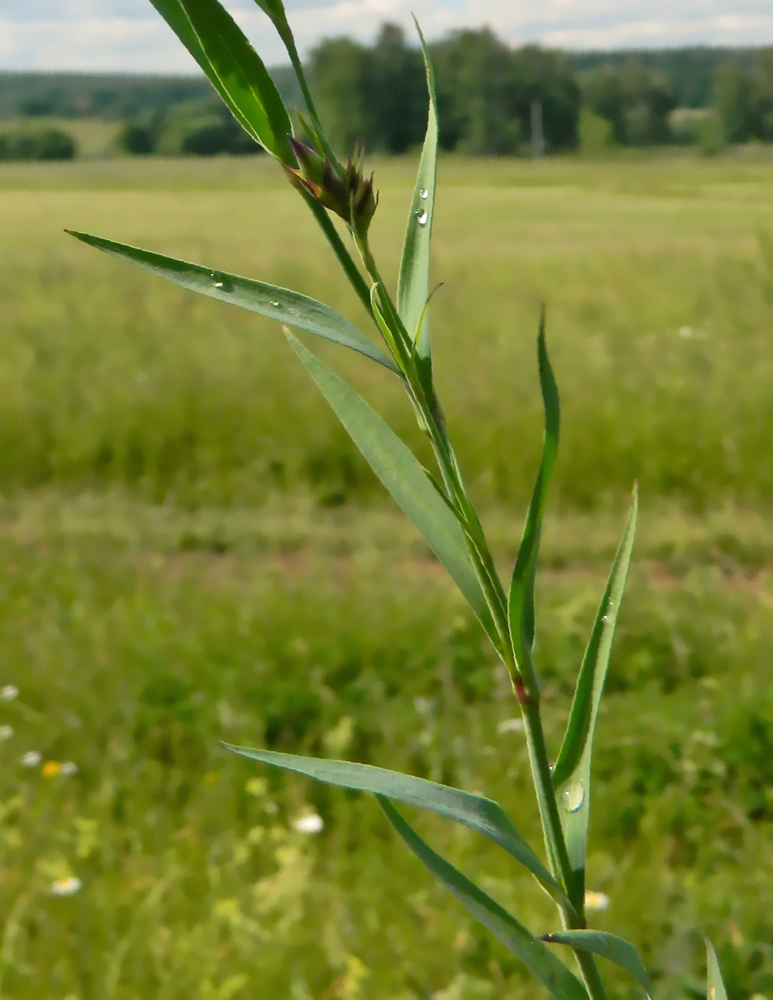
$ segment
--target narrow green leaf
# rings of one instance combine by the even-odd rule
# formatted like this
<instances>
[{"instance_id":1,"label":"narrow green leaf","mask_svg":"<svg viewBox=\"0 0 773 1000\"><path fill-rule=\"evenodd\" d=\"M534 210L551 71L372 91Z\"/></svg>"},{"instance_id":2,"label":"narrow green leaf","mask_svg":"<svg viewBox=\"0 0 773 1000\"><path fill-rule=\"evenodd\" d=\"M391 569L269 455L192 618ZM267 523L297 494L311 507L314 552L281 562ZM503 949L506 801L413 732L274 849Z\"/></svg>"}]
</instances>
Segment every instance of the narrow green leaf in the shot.
<instances>
[{"instance_id":1,"label":"narrow green leaf","mask_svg":"<svg viewBox=\"0 0 773 1000\"><path fill-rule=\"evenodd\" d=\"M285 164L294 166L296 162L288 137L293 132L290 118L275 84L262 61L232 17L217 0L150 0L153 5L170 26L200 66L237 120L266 150Z\"/></svg>"},{"instance_id":2,"label":"narrow green leaf","mask_svg":"<svg viewBox=\"0 0 773 1000\"><path fill-rule=\"evenodd\" d=\"M538 338L538 366L545 418L545 426L542 456L512 576L508 604L508 614L515 661L523 670L530 662L535 629L534 602L534 587L542 522L549 484L557 456L560 424L560 407L558 389L548 355L545 337L545 313L543 307Z\"/></svg>"},{"instance_id":3,"label":"narrow green leaf","mask_svg":"<svg viewBox=\"0 0 773 1000\"><path fill-rule=\"evenodd\" d=\"M609 960L629 973L644 989L650 997L653 992L653 986L648 973L635 947L628 942L614 935L595 930L566 930L542 936L541 940L547 943L563 944L575 949L579 949L594 953Z\"/></svg>"},{"instance_id":4,"label":"narrow green leaf","mask_svg":"<svg viewBox=\"0 0 773 1000\"><path fill-rule=\"evenodd\" d=\"M637 492L635 488L626 525L595 620L581 667L566 732L553 772L570 860L579 877L573 898L578 898L583 889L588 826L592 748L599 707L606 677L617 618L624 591L634 538L638 505Z\"/></svg>"},{"instance_id":5,"label":"narrow green leaf","mask_svg":"<svg viewBox=\"0 0 773 1000\"><path fill-rule=\"evenodd\" d=\"M285 10L281 0L255 0L255 3L267 14L274 24L278 26L287 24L287 19Z\"/></svg>"},{"instance_id":6,"label":"narrow green leaf","mask_svg":"<svg viewBox=\"0 0 773 1000\"><path fill-rule=\"evenodd\" d=\"M67 230L71 235L88 244L139 266L182 287L291 325L352 349L375 361L394 372L400 373L394 362L363 333L333 309L313 299L290 290L190 263L95 236Z\"/></svg>"},{"instance_id":7,"label":"narrow green leaf","mask_svg":"<svg viewBox=\"0 0 773 1000\"><path fill-rule=\"evenodd\" d=\"M444 282L439 282L433 289L428 296L422 311L413 339L413 351L418 354L419 344L424 330L429 321L429 310L430 304L435 294L442 286Z\"/></svg>"},{"instance_id":8,"label":"narrow green leaf","mask_svg":"<svg viewBox=\"0 0 773 1000\"><path fill-rule=\"evenodd\" d=\"M558 883L512 823L499 804L487 798L410 775L356 762L322 759L224 744L228 749L246 758L300 774L335 786L383 795L393 800L420 807L455 821L484 835L507 851L529 870L554 897L565 898Z\"/></svg>"},{"instance_id":9,"label":"narrow green leaf","mask_svg":"<svg viewBox=\"0 0 773 1000\"><path fill-rule=\"evenodd\" d=\"M707 954L707 1000L727 1000L727 994L716 953L712 944L707 937L705 939Z\"/></svg>"},{"instance_id":10,"label":"narrow green leaf","mask_svg":"<svg viewBox=\"0 0 773 1000\"><path fill-rule=\"evenodd\" d=\"M437 167L438 121L434 73L424 38L416 21L425 63L429 96L428 123L406 230L399 275L397 298L398 311L412 342L417 337L417 354L420 359L430 359L429 317L425 318L419 330L422 313L428 300L430 247L435 201Z\"/></svg>"},{"instance_id":11,"label":"narrow green leaf","mask_svg":"<svg viewBox=\"0 0 773 1000\"><path fill-rule=\"evenodd\" d=\"M313 133L320 146L332 162L336 162L336 156L325 134L310 91L303 66L291 28L288 21L285 9L281 0L255 0L256 4L266 13L271 20L284 44L301 90L308 111L314 123ZM304 125L308 134L313 135L308 126Z\"/></svg>"},{"instance_id":12,"label":"narrow green leaf","mask_svg":"<svg viewBox=\"0 0 773 1000\"><path fill-rule=\"evenodd\" d=\"M388 818L402 839L437 880L443 884L465 909L523 962L557 1000L588 1000L587 992L575 975L562 963L514 917L476 885L426 844L385 797L378 795L379 801Z\"/></svg>"},{"instance_id":13,"label":"narrow green leaf","mask_svg":"<svg viewBox=\"0 0 773 1000\"><path fill-rule=\"evenodd\" d=\"M433 473L425 467L423 467L423 471L444 503L447 505L454 515L458 520L458 509L453 501L449 497Z\"/></svg>"},{"instance_id":14,"label":"narrow green leaf","mask_svg":"<svg viewBox=\"0 0 773 1000\"><path fill-rule=\"evenodd\" d=\"M370 290L370 298L371 312L377 326L394 357L404 361L406 354L406 336L398 321L394 326L397 331L397 336L385 316L390 303L382 288L378 283L374 283Z\"/></svg>"},{"instance_id":15,"label":"narrow green leaf","mask_svg":"<svg viewBox=\"0 0 773 1000\"><path fill-rule=\"evenodd\" d=\"M302 189L300 193L313 215L345 273L354 290L367 312L372 315L371 296L370 290L349 251L343 241L326 209L306 190Z\"/></svg>"},{"instance_id":16,"label":"narrow green leaf","mask_svg":"<svg viewBox=\"0 0 773 1000\"><path fill-rule=\"evenodd\" d=\"M363 399L294 337L288 333L289 342L375 473L406 515L411 519L439 560L446 568L490 636L496 635L486 601L468 554L462 530L452 512L438 495L415 456L382 419Z\"/></svg>"}]
</instances>

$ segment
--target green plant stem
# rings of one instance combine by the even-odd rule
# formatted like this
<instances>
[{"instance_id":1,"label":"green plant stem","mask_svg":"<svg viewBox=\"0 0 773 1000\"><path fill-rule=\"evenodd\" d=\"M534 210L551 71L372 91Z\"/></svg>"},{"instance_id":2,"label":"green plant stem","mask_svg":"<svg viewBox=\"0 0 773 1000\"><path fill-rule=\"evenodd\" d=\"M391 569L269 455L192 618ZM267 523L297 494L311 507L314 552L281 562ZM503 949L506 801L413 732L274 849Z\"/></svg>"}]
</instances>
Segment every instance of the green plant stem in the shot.
<instances>
[{"instance_id":1,"label":"green plant stem","mask_svg":"<svg viewBox=\"0 0 773 1000\"><path fill-rule=\"evenodd\" d=\"M522 709L530 762L549 863L554 875L562 882L572 907L559 907L564 927L584 928L584 899L578 899L577 887L564 836L554 789L540 711L540 693L535 671L528 655L526 663L516 666L510 637L506 596L485 538L482 526L468 498L451 445L428 400L415 366L413 353L405 354L411 340L384 285L366 238L352 232L366 271L383 292L382 299L386 307L384 318L396 350L396 359L405 374L407 388L429 436L448 494L459 513L471 558L491 611L499 642L498 652L513 679L515 692ZM592 955L579 949L574 952L591 1000L607 1000L606 990Z\"/></svg>"},{"instance_id":2,"label":"green plant stem","mask_svg":"<svg viewBox=\"0 0 773 1000\"><path fill-rule=\"evenodd\" d=\"M521 683L516 683L516 696L522 708L528 750L548 857L554 875L562 881L571 900L581 916L582 908L572 896L572 868L564 838L555 794L553 789L549 762L540 711L539 693Z\"/></svg>"},{"instance_id":3,"label":"green plant stem","mask_svg":"<svg viewBox=\"0 0 773 1000\"><path fill-rule=\"evenodd\" d=\"M306 191L302 189L301 193L334 252L356 294L372 319L373 313L369 289L360 271L335 226L326 209Z\"/></svg>"},{"instance_id":4,"label":"green plant stem","mask_svg":"<svg viewBox=\"0 0 773 1000\"><path fill-rule=\"evenodd\" d=\"M332 163L336 163L336 156L326 136L311 93L293 35L288 26L286 30L276 25L287 51L304 99L305 104L317 134L326 154Z\"/></svg>"},{"instance_id":5,"label":"green plant stem","mask_svg":"<svg viewBox=\"0 0 773 1000\"><path fill-rule=\"evenodd\" d=\"M576 949L574 953L581 971L583 980L592 1000L608 1000L607 991L593 956L589 952Z\"/></svg>"},{"instance_id":6,"label":"green plant stem","mask_svg":"<svg viewBox=\"0 0 773 1000\"><path fill-rule=\"evenodd\" d=\"M437 408L431 405L416 369L411 340L387 291L366 239L352 231L366 269L372 280L379 286L386 309L385 321L388 325L392 339L397 348L395 359L403 370L412 400L429 438L449 496L463 515L462 526L468 550L491 612L500 642L495 648L506 664L509 639L506 596L488 548L482 526L469 500L452 447L437 415Z\"/></svg>"},{"instance_id":7,"label":"green plant stem","mask_svg":"<svg viewBox=\"0 0 773 1000\"><path fill-rule=\"evenodd\" d=\"M586 926L584 916L584 899L577 899L574 875L565 842L550 770L550 766L541 718L539 693L537 689L520 691L516 688L516 695L523 711L524 725L529 756L549 863L554 875L562 881L575 912L570 912L564 907L560 908L562 921L565 927L582 928ZM578 949L574 952L587 989L592 1000L607 1000L606 989L593 957L587 952Z\"/></svg>"}]
</instances>

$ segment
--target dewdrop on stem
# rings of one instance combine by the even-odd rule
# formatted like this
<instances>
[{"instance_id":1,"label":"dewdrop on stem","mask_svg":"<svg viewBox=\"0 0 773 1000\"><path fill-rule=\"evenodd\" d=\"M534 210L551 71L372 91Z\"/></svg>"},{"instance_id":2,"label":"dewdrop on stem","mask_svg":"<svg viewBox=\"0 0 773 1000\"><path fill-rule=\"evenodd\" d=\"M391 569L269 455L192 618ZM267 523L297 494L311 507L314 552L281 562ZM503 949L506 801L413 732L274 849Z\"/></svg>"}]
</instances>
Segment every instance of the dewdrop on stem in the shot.
<instances>
[{"instance_id":1,"label":"dewdrop on stem","mask_svg":"<svg viewBox=\"0 0 773 1000\"><path fill-rule=\"evenodd\" d=\"M559 792L559 801L562 806L567 812L572 813L577 812L582 806L584 799L584 789L581 779L575 778L566 783Z\"/></svg>"}]
</instances>

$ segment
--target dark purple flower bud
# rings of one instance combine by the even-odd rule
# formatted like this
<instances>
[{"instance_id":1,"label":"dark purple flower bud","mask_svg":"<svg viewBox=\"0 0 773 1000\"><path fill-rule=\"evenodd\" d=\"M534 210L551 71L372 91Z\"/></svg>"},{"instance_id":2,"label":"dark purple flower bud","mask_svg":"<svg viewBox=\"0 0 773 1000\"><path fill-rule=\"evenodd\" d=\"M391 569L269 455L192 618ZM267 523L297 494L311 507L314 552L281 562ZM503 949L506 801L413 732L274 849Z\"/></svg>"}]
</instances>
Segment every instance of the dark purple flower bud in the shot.
<instances>
[{"instance_id":1,"label":"dark purple flower bud","mask_svg":"<svg viewBox=\"0 0 773 1000\"><path fill-rule=\"evenodd\" d=\"M377 205L373 189L373 176L366 180L359 170L363 151L358 147L345 167L314 149L291 137L291 143L299 164L299 169L286 167L286 172L293 185L306 191L326 208L340 216L362 237L366 234Z\"/></svg>"}]
</instances>

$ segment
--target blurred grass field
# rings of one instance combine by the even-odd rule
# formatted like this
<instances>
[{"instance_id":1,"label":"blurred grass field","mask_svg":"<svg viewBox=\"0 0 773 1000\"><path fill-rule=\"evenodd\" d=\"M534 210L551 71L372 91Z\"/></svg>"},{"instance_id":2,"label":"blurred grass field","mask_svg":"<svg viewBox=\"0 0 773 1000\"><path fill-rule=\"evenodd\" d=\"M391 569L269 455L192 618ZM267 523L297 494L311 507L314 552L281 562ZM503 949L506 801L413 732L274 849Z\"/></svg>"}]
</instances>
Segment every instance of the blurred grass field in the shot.
<instances>
[{"instance_id":1,"label":"blurred grass field","mask_svg":"<svg viewBox=\"0 0 773 1000\"><path fill-rule=\"evenodd\" d=\"M0 891L0 996L5 1000L179 1000L483 1000L541 995L502 949L474 925L397 843L371 800L259 770L220 751L217 739L358 759L446 781L499 798L535 846L540 836L511 694L460 598L382 492L291 356L278 328L251 315L183 292L68 239L65 225L305 290L364 323L304 211L268 162L118 161L0 168L0 326L4 345L0 365L0 686L15 685L19 695L0 703ZM596 921L638 943L663 999L703 995L701 929L716 938L732 999L773 996L773 707L772 485L773 157L754 151L712 160L666 158L614 163L443 161L435 247L433 333L441 391L462 463L507 573L538 458L541 432L534 343L540 300L548 302L548 333L563 400L563 436L539 593L542 616L538 653L551 747L557 749L576 671L635 476L640 481L644 514L600 727L588 883L611 899ZM466 831L417 815L418 828L536 930L554 929L545 897L506 860ZM374 239L395 272L414 164L375 162L381 197ZM422 445L390 376L331 348L324 355L366 393L407 440ZM311 809L326 822L316 837L293 827ZM68 876L82 880L79 893L59 899L50 886ZM628 981L611 973L615 997L634 996Z\"/></svg>"}]
</instances>

